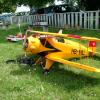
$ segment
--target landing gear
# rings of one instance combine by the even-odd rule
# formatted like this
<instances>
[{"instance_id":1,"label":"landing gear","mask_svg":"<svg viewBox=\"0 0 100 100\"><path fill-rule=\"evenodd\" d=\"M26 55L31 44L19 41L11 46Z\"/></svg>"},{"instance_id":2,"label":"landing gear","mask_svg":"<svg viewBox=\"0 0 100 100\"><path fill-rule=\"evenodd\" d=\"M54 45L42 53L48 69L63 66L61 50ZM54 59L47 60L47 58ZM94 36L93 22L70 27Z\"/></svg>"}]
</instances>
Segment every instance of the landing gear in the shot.
<instances>
[{"instance_id":1,"label":"landing gear","mask_svg":"<svg viewBox=\"0 0 100 100\"><path fill-rule=\"evenodd\" d=\"M18 57L17 60L17 62L19 65L24 64L31 66L35 63L34 62L32 58L25 56L21 56L23 57Z\"/></svg>"},{"instance_id":2,"label":"landing gear","mask_svg":"<svg viewBox=\"0 0 100 100\"><path fill-rule=\"evenodd\" d=\"M43 70L43 74L46 75L50 74L49 73L49 70L45 69L44 67L46 62L44 58L42 57L37 59L37 60L29 56L19 56L19 58L18 56L16 60L8 60L7 59L6 64L13 63L18 64L21 68L23 66L27 66L34 67L36 65L40 65L41 66Z\"/></svg>"},{"instance_id":3,"label":"landing gear","mask_svg":"<svg viewBox=\"0 0 100 100\"><path fill-rule=\"evenodd\" d=\"M44 68L43 73L44 75L48 75L49 74L49 70L45 69Z\"/></svg>"},{"instance_id":4,"label":"landing gear","mask_svg":"<svg viewBox=\"0 0 100 100\"><path fill-rule=\"evenodd\" d=\"M24 56L20 56L19 58L18 56L16 60L8 60L7 59L6 64L13 63L15 63L21 65L27 65L31 66L34 65L34 62L32 58L30 57Z\"/></svg>"}]
</instances>

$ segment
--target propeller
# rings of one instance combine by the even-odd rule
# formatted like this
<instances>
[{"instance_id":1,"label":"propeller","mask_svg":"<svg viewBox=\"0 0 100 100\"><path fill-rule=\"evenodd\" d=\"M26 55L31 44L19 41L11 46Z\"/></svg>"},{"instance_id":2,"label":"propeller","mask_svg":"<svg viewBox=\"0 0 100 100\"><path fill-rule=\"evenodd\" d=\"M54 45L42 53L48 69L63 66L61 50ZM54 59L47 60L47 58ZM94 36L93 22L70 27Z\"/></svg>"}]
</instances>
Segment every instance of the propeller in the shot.
<instances>
[{"instance_id":1,"label":"propeller","mask_svg":"<svg viewBox=\"0 0 100 100\"><path fill-rule=\"evenodd\" d=\"M24 38L23 45L23 49L26 49L28 46L28 42L27 35L28 31L26 31Z\"/></svg>"}]
</instances>

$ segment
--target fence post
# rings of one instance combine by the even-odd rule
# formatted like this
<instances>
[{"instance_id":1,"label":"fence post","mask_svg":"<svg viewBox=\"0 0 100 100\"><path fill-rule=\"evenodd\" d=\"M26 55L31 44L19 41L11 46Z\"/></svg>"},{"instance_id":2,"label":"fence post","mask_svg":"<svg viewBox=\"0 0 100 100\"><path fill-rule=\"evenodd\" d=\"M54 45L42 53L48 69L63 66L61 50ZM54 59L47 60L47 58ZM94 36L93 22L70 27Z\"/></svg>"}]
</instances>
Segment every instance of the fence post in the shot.
<instances>
[{"instance_id":1,"label":"fence post","mask_svg":"<svg viewBox=\"0 0 100 100\"><path fill-rule=\"evenodd\" d=\"M90 14L91 13L87 12L87 21L88 19L87 27L89 30L90 26Z\"/></svg>"},{"instance_id":2,"label":"fence post","mask_svg":"<svg viewBox=\"0 0 100 100\"><path fill-rule=\"evenodd\" d=\"M84 27L86 30L87 26L87 13L84 13Z\"/></svg>"},{"instance_id":3,"label":"fence post","mask_svg":"<svg viewBox=\"0 0 100 100\"><path fill-rule=\"evenodd\" d=\"M94 22L93 16L93 12L90 12L90 28L93 29L93 20Z\"/></svg>"},{"instance_id":4,"label":"fence post","mask_svg":"<svg viewBox=\"0 0 100 100\"><path fill-rule=\"evenodd\" d=\"M12 17L11 15L10 20L11 26L13 24Z\"/></svg>"},{"instance_id":5,"label":"fence post","mask_svg":"<svg viewBox=\"0 0 100 100\"><path fill-rule=\"evenodd\" d=\"M68 26L70 26L70 13L68 13Z\"/></svg>"},{"instance_id":6,"label":"fence post","mask_svg":"<svg viewBox=\"0 0 100 100\"><path fill-rule=\"evenodd\" d=\"M57 27L57 14L54 14L54 26Z\"/></svg>"},{"instance_id":7,"label":"fence post","mask_svg":"<svg viewBox=\"0 0 100 100\"><path fill-rule=\"evenodd\" d=\"M78 23L78 13L75 13L75 27L79 26Z\"/></svg>"},{"instance_id":8,"label":"fence post","mask_svg":"<svg viewBox=\"0 0 100 100\"><path fill-rule=\"evenodd\" d=\"M71 13L71 26L73 29L74 25L74 13Z\"/></svg>"},{"instance_id":9,"label":"fence post","mask_svg":"<svg viewBox=\"0 0 100 100\"><path fill-rule=\"evenodd\" d=\"M66 25L66 13L64 13L64 28Z\"/></svg>"},{"instance_id":10,"label":"fence post","mask_svg":"<svg viewBox=\"0 0 100 100\"><path fill-rule=\"evenodd\" d=\"M98 29L99 29L99 15L100 11L98 11L100 10L96 11L95 20L95 28Z\"/></svg>"},{"instance_id":11,"label":"fence post","mask_svg":"<svg viewBox=\"0 0 100 100\"><path fill-rule=\"evenodd\" d=\"M80 28L82 28L82 12L80 12L79 15L80 19L80 23L79 24Z\"/></svg>"}]
</instances>

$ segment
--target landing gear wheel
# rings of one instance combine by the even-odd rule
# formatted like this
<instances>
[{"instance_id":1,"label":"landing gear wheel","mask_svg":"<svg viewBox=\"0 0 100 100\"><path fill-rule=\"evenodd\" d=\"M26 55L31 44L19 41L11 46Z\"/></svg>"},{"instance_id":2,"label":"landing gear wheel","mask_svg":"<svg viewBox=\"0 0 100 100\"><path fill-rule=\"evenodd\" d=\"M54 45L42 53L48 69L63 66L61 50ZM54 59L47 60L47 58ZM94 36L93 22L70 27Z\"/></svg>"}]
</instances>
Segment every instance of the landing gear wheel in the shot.
<instances>
[{"instance_id":1,"label":"landing gear wheel","mask_svg":"<svg viewBox=\"0 0 100 100\"><path fill-rule=\"evenodd\" d=\"M23 57L19 57L17 58L17 62L19 65L23 64L27 65L32 66L34 63L32 58L25 56L21 56Z\"/></svg>"},{"instance_id":2,"label":"landing gear wheel","mask_svg":"<svg viewBox=\"0 0 100 100\"><path fill-rule=\"evenodd\" d=\"M44 75L48 75L49 74L49 70L44 69L43 72Z\"/></svg>"}]
</instances>

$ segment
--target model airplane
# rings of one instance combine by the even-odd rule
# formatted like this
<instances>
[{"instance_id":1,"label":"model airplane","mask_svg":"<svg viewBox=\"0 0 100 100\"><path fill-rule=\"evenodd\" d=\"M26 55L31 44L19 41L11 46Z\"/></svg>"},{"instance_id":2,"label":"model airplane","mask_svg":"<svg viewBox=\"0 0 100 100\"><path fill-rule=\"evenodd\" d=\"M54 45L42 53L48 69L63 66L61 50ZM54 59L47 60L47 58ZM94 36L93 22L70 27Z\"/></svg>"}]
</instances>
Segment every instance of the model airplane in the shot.
<instances>
[{"instance_id":1,"label":"model airplane","mask_svg":"<svg viewBox=\"0 0 100 100\"><path fill-rule=\"evenodd\" d=\"M27 53L25 54L30 54L35 55L33 54L38 54L44 58L45 60L44 71L49 71L52 66L52 65L54 62L58 62L64 64L70 65L70 66L85 70L93 72L100 72L100 69L86 65L75 62L69 61L69 59L78 58L82 58L92 56L96 54L100 54L96 52L96 42L100 42L100 39L96 38L80 36L76 35L68 34L62 34L61 29L59 33L54 33L38 31L27 30L26 34L26 38L24 40L24 44L23 42L25 52ZM73 38L81 40L87 40L89 41L88 46L89 47L86 47L83 45L77 42L75 42L67 39L69 38ZM28 38L27 35L28 32L33 33L35 33L30 36ZM40 60L40 58L39 57L35 63L37 64Z\"/></svg>"},{"instance_id":2,"label":"model airplane","mask_svg":"<svg viewBox=\"0 0 100 100\"><path fill-rule=\"evenodd\" d=\"M6 39L11 42L15 42L23 40L25 36L23 35L21 34L23 33L19 33L16 35L9 35Z\"/></svg>"}]
</instances>

